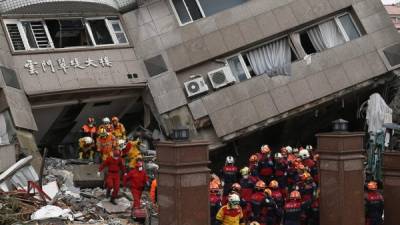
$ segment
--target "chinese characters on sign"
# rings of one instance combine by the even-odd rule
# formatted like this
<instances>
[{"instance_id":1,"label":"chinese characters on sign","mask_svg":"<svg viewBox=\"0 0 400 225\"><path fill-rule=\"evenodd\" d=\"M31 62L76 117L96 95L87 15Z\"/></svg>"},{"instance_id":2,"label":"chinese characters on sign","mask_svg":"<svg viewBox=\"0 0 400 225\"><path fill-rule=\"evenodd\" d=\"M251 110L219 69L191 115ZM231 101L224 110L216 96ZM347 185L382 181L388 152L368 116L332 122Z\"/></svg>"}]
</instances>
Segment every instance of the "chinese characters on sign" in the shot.
<instances>
[{"instance_id":1,"label":"chinese characters on sign","mask_svg":"<svg viewBox=\"0 0 400 225\"><path fill-rule=\"evenodd\" d=\"M30 75L38 75L40 70L44 73L48 71L55 73L59 70L63 71L66 75L69 68L81 69L85 69L91 67L98 68L99 66L104 67L112 67L112 63L108 57L104 56L97 60L92 59L89 57L81 63L78 58L74 58L68 62L63 58L58 58L54 64L52 60L43 60L42 62L38 62L31 60L27 60L23 68L27 69Z\"/></svg>"}]
</instances>

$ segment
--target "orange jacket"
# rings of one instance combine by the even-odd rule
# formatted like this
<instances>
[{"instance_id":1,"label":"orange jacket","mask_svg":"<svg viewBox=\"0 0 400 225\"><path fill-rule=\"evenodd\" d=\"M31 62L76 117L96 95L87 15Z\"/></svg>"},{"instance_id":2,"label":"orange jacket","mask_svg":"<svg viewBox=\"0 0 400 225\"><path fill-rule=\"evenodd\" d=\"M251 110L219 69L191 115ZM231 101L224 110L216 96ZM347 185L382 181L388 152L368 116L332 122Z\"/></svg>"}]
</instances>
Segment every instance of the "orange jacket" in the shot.
<instances>
[{"instance_id":1,"label":"orange jacket","mask_svg":"<svg viewBox=\"0 0 400 225\"><path fill-rule=\"evenodd\" d=\"M107 159L109 157L107 156L112 156L112 151L115 146L115 140L113 136L112 135L108 135L106 138L98 137L96 142L97 146L97 151L101 153L103 161Z\"/></svg>"},{"instance_id":2,"label":"orange jacket","mask_svg":"<svg viewBox=\"0 0 400 225\"><path fill-rule=\"evenodd\" d=\"M157 200L157 181L158 180L154 179L151 184L150 193L150 197L152 201L153 204L155 204Z\"/></svg>"},{"instance_id":3,"label":"orange jacket","mask_svg":"<svg viewBox=\"0 0 400 225\"><path fill-rule=\"evenodd\" d=\"M93 138L97 132L97 130L96 126L94 126L90 127L90 126L86 124L84 125L83 125L81 129L82 131L85 135L85 136L89 136Z\"/></svg>"}]
</instances>

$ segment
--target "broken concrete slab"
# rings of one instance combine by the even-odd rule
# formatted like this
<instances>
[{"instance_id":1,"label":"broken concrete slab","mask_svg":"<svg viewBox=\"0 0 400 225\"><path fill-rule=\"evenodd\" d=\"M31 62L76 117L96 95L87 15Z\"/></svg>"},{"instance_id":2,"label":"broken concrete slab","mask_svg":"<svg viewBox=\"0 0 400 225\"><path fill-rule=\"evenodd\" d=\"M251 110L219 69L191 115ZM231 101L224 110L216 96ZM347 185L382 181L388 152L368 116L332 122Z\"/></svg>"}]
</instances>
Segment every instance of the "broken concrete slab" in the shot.
<instances>
[{"instance_id":1,"label":"broken concrete slab","mask_svg":"<svg viewBox=\"0 0 400 225\"><path fill-rule=\"evenodd\" d=\"M8 191L18 188L23 188L28 186L28 181L33 181L35 182L39 180L39 178L35 170L30 164L33 158L31 155L20 160L16 163L14 164L4 172L0 175L0 189L7 192Z\"/></svg>"},{"instance_id":2,"label":"broken concrete slab","mask_svg":"<svg viewBox=\"0 0 400 225\"><path fill-rule=\"evenodd\" d=\"M109 200L103 200L96 205L99 207L105 209L107 213L123 213L127 211L131 206L131 202L126 198L125 197L117 199L116 200L117 205L112 204Z\"/></svg>"},{"instance_id":3,"label":"broken concrete slab","mask_svg":"<svg viewBox=\"0 0 400 225\"><path fill-rule=\"evenodd\" d=\"M91 165L72 165L73 169L74 178L74 182L75 186L85 188L102 187L104 182L104 178L103 175L99 177L97 174L99 165L95 164Z\"/></svg>"}]
</instances>

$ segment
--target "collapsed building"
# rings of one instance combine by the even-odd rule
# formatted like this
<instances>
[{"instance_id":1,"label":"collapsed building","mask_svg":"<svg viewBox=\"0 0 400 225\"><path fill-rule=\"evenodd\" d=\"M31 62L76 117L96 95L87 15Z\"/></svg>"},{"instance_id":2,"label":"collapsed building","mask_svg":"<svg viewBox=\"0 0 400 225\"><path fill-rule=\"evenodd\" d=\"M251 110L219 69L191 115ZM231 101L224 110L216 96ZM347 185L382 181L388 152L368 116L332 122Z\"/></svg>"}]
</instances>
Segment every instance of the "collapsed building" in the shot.
<instances>
[{"instance_id":1,"label":"collapsed building","mask_svg":"<svg viewBox=\"0 0 400 225\"><path fill-rule=\"evenodd\" d=\"M106 116L119 116L130 131L139 125L162 132L167 138L177 129L188 129L190 140L200 139L208 141L210 150L233 149L237 152L254 151L262 142L270 142L274 145L312 142L314 134L330 127L330 122L340 117L350 120L354 130L364 127L358 120L358 106L374 92L381 92L388 101L395 97L394 92L400 64L400 38L380 0L226 0L222 1L196 0L76 0L72 1L34 0L5 0L0 3L2 27L0 37L1 74L0 79L0 128L0 172L14 163L18 154L33 155L40 159L38 148L50 148L50 154L63 153L76 146L80 127L90 115L99 120Z\"/></svg>"}]
</instances>

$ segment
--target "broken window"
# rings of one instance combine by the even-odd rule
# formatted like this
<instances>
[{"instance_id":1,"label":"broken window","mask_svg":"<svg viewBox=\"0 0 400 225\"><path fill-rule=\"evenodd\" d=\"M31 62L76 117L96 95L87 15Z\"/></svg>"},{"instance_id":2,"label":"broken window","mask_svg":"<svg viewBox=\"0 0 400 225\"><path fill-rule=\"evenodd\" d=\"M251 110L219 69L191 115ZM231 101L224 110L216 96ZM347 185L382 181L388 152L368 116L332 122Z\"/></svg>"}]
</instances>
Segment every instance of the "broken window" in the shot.
<instances>
[{"instance_id":1,"label":"broken window","mask_svg":"<svg viewBox=\"0 0 400 225\"><path fill-rule=\"evenodd\" d=\"M57 48L80 47L103 45L122 44L128 44L128 40L126 36L121 23L117 17L104 18L87 18L86 20L82 18L71 18L35 20L4 20L8 32L8 36L15 51L25 50L46 49Z\"/></svg>"},{"instance_id":2,"label":"broken window","mask_svg":"<svg viewBox=\"0 0 400 225\"><path fill-rule=\"evenodd\" d=\"M81 46L91 46L92 44L90 38L82 20L83 19L63 19L61 20L45 20L46 25L48 29L53 42L55 48L63 48Z\"/></svg>"}]
</instances>

